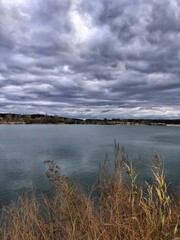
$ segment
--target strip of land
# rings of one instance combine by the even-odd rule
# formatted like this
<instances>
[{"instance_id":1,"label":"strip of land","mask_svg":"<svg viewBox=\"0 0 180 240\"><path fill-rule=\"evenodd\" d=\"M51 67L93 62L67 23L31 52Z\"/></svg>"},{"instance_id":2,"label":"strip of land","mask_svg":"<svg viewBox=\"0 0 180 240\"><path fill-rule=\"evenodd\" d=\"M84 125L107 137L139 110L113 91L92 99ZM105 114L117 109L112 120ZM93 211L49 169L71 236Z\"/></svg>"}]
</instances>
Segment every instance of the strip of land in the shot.
<instances>
[{"instance_id":1,"label":"strip of land","mask_svg":"<svg viewBox=\"0 0 180 240\"><path fill-rule=\"evenodd\" d=\"M24 114L4 113L0 113L0 124L77 124L98 125L133 125L164 126L180 126L180 119L123 119L119 118L105 119L107 118L101 119L96 119L94 118L90 119L68 118L55 115L33 114Z\"/></svg>"}]
</instances>

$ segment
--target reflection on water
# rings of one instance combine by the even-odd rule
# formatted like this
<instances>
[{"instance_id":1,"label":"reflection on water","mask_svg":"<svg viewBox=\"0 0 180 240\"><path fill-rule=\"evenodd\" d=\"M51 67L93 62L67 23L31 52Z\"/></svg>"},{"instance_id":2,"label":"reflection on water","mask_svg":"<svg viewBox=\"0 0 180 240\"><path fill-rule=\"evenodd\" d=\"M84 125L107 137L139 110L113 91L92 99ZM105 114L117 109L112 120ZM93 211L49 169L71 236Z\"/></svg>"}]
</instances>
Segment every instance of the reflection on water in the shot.
<instances>
[{"instance_id":1,"label":"reflection on water","mask_svg":"<svg viewBox=\"0 0 180 240\"><path fill-rule=\"evenodd\" d=\"M97 175L98 164L105 159L106 153L113 161L114 142L115 138L120 144L120 146L125 146L129 159L136 162L140 159L141 164L137 170L141 169L142 174L142 178L149 178L146 165L153 157L155 152L159 152L165 163L165 170L168 178L171 182L179 184L180 166L180 127L128 126L97 126L79 125L0 125L0 201L6 203L15 198L18 192L24 188L31 189L33 184L38 191L43 191L48 192L50 187L45 176L46 166L44 166L43 161L49 159L56 161L60 165L62 173L71 177L82 184L87 188L94 183Z\"/></svg>"}]
</instances>

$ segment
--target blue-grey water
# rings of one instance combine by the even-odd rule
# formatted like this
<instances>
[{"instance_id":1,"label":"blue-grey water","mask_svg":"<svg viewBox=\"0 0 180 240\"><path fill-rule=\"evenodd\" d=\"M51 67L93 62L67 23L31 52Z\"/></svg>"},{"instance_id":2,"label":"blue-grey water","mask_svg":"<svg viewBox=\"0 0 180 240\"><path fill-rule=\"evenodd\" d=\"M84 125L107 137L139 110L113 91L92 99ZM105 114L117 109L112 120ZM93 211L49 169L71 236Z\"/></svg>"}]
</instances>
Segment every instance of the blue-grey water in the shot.
<instances>
[{"instance_id":1,"label":"blue-grey water","mask_svg":"<svg viewBox=\"0 0 180 240\"><path fill-rule=\"evenodd\" d=\"M124 146L128 154L130 160L139 162L139 167L136 169L139 174L138 178L148 179L150 177L145 164L149 164L156 152L160 154L165 166L165 172L168 179L172 184L179 185L180 173L180 127L146 126L124 126L118 125L110 126L88 125L0 125L0 203L5 204L16 198L18 194L24 189L28 190L34 187L39 192L50 192L50 186L45 175L47 168L43 163L44 160L51 159L58 163L61 168L62 173L74 179L86 188L92 185L96 180L99 163L104 161L107 153L110 160L113 160L114 140L118 141L120 146Z\"/></svg>"}]
</instances>

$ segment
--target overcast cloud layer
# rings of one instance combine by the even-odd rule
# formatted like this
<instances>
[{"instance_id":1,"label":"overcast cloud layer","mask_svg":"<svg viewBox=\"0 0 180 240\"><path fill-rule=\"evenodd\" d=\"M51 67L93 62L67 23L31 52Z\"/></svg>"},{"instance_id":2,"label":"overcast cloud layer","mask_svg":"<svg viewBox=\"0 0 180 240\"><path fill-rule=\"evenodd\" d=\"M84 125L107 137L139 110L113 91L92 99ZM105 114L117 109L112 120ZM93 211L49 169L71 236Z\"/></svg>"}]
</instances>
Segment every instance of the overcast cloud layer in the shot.
<instances>
[{"instance_id":1,"label":"overcast cloud layer","mask_svg":"<svg viewBox=\"0 0 180 240\"><path fill-rule=\"evenodd\" d=\"M176 118L180 118L180 0L66 0L0 0L0 112L31 113L40 113L57 114L63 116L87 118L91 117L110 118L115 117Z\"/></svg>"}]
</instances>

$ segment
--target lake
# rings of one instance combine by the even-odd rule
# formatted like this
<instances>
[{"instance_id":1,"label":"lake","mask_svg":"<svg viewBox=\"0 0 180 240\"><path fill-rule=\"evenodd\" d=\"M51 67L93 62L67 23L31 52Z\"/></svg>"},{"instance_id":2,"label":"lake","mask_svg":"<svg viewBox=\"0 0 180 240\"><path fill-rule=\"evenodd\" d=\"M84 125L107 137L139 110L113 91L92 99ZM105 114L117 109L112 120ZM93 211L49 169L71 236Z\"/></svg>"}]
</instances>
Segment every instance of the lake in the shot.
<instances>
[{"instance_id":1,"label":"lake","mask_svg":"<svg viewBox=\"0 0 180 240\"><path fill-rule=\"evenodd\" d=\"M18 194L24 189L32 189L32 185L39 192L50 193L50 186L46 178L45 173L48 167L44 165L43 161L48 159L53 160L61 167L61 172L83 185L84 189L88 189L96 180L99 163L104 161L107 153L109 158L113 162L114 140L118 141L120 146L124 146L129 157L133 162L138 162L139 166L137 169L139 179L148 179L151 177L145 165L149 164L156 152L160 154L165 166L165 172L168 180L173 185L179 185L180 181L180 127L148 126L96 125L0 125L0 204L6 204L16 198Z\"/></svg>"}]
</instances>

